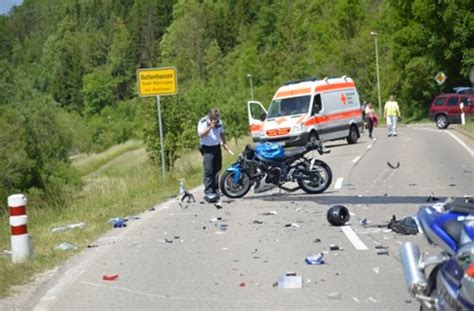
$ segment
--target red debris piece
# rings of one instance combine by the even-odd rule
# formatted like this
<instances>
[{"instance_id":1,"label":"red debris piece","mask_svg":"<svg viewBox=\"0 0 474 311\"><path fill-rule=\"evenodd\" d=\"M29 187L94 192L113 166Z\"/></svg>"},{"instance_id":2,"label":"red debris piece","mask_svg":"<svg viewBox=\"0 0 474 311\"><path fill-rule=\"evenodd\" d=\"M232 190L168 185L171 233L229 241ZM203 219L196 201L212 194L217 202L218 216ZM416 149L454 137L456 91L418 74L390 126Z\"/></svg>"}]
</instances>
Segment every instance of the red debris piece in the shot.
<instances>
[{"instance_id":1,"label":"red debris piece","mask_svg":"<svg viewBox=\"0 0 474 311\"><path fill-rule=\"evenodd\" d=\"M115 275L103 275L103 280L106 281L114 281L118 279L119 277L119 275L117 274Z\"/></svg>"},{"instance_id":2,"label":"red debris piece","mask_svg":"<svg viewBox=\"0 0 474 311\"><path fill-rule=\"evenodd\" d=\"M246 285L246 283L242 282L242 284L241 282L239 286L241 287L245 287Z\"/></svg>"}]
</instances>

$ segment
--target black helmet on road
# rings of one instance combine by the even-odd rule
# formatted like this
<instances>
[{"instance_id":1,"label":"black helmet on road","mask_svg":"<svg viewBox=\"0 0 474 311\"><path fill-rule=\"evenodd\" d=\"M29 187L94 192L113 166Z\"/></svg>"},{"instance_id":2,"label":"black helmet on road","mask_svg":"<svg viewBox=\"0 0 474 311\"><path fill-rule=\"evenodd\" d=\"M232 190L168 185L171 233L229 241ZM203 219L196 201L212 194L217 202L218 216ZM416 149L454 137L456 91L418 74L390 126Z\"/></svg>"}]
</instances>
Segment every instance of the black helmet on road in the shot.
<instances>
[{"instance_id":1,"label":"black helmet on road","mask_svg":"<svg viewBox=\"0 0 474 311\"><path fill-rule=\"evenodd\" d=\"M341 226L345 224L350 218L350 215L348 210L345 206L341 205L336 205L332 207L327 211L327 219L330 224L334 226Z\"/></svg>"}]
</instances>

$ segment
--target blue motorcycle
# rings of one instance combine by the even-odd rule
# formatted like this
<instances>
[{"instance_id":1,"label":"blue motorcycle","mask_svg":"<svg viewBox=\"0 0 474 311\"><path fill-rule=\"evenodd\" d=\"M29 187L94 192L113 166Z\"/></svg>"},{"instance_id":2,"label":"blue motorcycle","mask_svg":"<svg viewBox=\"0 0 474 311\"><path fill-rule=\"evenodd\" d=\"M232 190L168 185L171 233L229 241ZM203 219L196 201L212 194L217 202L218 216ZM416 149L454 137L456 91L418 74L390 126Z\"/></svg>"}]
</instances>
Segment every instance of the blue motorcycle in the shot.
<instances>
[{"instance_id":1,"label":"blue motorcycle","mask_svg":"<svg viewBox=\"0 0 474 311\"><path fill-rule=\"evenodd\" d=\"M291 150L286 150L280 145L276 143L268 143L260 144L255 147L247 145L244 151L236 163L227 168L220 179L220 188L222 193L229 198L239 198L248 193L252 186L255 186L255 193L260 193L276 187L291 192L301 189L308 193L315 194L324 192L330 186L332 179L332 173L330 167L324 162L315 158L308 158L306 155L315 149L320 155L330 152L318 142L309 144L305 146ZM295 182L299 185L294 188L288 188L283 185L288 182Z\"/></svg>"},{"instance_id":2,"label":"blue motorcycle","mask_svg":"<svg viewBox=\"0 0 474 311\"><path fill-rule=\"evenodd\" d=\"M421 207L417 214L419 225L429 243L439 246L442 250L438 255L423 259L419 248L415 243L407 242L399 249L406 282L410 293L421 303L421 310L474 310L474 204L471 200L461 201L450 200L443 203L437 203L431 206ZM425 271L428 266L433 266L428 278Z\"/></svg>"}]
</instances>

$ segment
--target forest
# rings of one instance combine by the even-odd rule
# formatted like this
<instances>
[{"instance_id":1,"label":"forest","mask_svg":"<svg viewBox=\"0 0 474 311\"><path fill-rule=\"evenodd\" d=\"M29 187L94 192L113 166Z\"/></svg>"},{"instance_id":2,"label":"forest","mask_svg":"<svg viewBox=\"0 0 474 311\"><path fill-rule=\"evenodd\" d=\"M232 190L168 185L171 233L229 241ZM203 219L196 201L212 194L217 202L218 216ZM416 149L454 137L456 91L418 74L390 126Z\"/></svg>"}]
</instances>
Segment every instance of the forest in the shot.
<instances>
[{"instance_id":1,"label":"forest","mask_svg":"<svg viewBox=\"0 0 474 311\"><path fill-rule=\"evenodd\" d=\"M430 100L440 92L450 92L454 86L470 86L469 74L474 66L474 14L471 0L258 0L25 0L0 18L0 213L6 212L6 198L10 193L27 192L42 197L45 202L61 204L67 194L81 186L81 179L71 164L71 158L79 154L96 153L134 138L145 141L150 156L160 165L156 103L154 98L141 98L137 96L136 71L140 68L174 66L178 71L179 95L162 98L162 107L167 167L172 170L178 154L197 147L196 124L211 106L221 108L228 137L237 138L247 134L247 101L250 95L248 74L252 77L254 98L268 105L277 87L286 81L314 77L321 78L346 75L354 79L362 99L377 103L377 92L374 37L370 32L377 32L382 102L392 93L397 97L405 122L411 122L426 118ZM441 70L448 76L446 83L439 87L433 77Z\"/></svg>"}]
</instances>

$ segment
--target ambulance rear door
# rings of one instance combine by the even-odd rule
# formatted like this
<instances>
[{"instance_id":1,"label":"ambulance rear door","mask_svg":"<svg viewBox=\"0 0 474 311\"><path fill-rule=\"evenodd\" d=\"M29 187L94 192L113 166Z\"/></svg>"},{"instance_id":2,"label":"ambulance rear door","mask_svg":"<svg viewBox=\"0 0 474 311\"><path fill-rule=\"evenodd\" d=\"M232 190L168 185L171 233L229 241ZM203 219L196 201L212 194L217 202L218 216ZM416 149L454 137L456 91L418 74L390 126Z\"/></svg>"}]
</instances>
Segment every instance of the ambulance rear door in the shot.
<instances>
[{"instance_id":1,"label":"ambulance rear door","mask_svg":"<svg viewBox=\"0 0 474 311\"><path fill-rule=\"evenodd\" d=\"M249 124L249 128L252 138L254 142L259 142L261 134L263 129L263 125L267 115L267 111L260 102L256 101L248 101L248 112Z\"/></svg>"}]
</instances>

